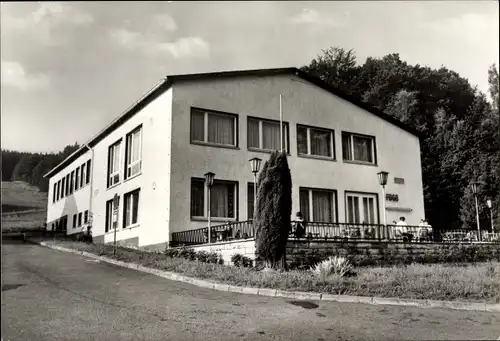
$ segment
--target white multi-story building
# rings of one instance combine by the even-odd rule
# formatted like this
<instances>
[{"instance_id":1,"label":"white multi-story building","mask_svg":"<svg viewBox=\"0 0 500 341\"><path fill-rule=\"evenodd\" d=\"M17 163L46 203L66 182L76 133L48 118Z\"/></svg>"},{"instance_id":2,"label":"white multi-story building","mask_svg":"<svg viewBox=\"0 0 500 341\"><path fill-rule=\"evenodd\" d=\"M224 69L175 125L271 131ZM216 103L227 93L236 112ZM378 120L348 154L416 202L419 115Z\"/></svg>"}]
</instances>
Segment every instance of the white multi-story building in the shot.
<instances>
[{"instance_id":1,"label":"white multi-story building","mask_svg":"<svg viewBox=\"0 0 500 341\"><path fill-rule=\"evenodd\" d=\"M70 234L81 231L92 219L92 233L95 242L112 242L115 227L117 240L129 245L163 249L173 233L207 226L207 190L204 184L204 173L215 172L215 181L211 191L211 214L213 222L242 221L253 217L253 179L248 160L254 156L266 160L270 151L280 149L280 94L283 117L283 147L288 152L293 184L293 212L301 211L308 221L382 224L382 191L376 175L381 170L389 172L386 211L388 224L404 215L409 224L417 224L424 215L424 207L419 138L414 131L388 116L350 98L319 80L293 68L168 76L120 116L64 161L45 175L50 178L47 227L64 229ZM113 213L113 198L116 194L120 198L117 217Z\"/></svg>"}]
</instances>

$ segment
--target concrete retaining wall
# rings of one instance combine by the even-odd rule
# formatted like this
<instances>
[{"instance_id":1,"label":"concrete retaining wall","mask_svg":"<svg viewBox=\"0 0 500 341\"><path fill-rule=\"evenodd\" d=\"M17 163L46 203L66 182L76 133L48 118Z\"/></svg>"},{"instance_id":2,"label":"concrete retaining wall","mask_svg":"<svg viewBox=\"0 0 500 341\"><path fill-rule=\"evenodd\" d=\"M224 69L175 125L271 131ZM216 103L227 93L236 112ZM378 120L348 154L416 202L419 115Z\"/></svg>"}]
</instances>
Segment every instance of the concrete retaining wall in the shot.
<instances>
[{"instance_id":1,"label":"concrete retaining wall","mask_svg":"<svg viewBox=\"0 0 500 341\"><path fill-rule=\"evenodd\" d=\"M211 252L215 252L221 255L224 260L224 264L228 265L232 265L231 258L234 254L239 254L247 257L253 260L255 259L255 240L253 237L252 239L242 240L237 241L223 242L206 245L197 245L191 247L197 252L202 251Z\"/></svg>"}]
</instances>

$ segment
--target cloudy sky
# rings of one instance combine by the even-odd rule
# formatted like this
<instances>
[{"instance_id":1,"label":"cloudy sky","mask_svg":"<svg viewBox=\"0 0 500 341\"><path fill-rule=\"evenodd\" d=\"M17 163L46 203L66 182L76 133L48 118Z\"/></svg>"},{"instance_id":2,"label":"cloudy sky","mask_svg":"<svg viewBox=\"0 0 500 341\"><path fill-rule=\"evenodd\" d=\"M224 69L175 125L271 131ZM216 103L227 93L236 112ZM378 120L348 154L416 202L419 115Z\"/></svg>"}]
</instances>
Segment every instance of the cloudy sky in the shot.
<instances>
[{"instance_id":1,"label":"cloudy sky","mask_svg":"<svg viewBox=\"0 0 500 341\"><path fill-rule=\"evenodd\" d=\"M1 3L1 148L25 151L57 152L68 144L85 142L128 107L165 75L226 70L300 66L308 63L324 49L332 45L355 50L360 64L369 56L380 57L389 53L399 53L403 60L435 67L443 65L458 72L483 91L487 91L487 70L490 65L499 61L499 2L493 1L441 1L306 2L140 2Z\"/></svg>"}]
</instances>

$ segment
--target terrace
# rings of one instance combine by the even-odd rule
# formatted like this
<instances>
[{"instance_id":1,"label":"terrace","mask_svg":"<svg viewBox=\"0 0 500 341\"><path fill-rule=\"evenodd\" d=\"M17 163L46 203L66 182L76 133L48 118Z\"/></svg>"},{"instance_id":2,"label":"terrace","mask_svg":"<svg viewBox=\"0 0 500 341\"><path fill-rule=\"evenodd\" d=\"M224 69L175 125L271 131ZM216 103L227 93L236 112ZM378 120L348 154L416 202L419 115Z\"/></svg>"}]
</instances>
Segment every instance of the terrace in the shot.
<instances>
[{"instance_id":1,"label":"terrace","mask_svg":"<svg viewBox=\"0 0 500 341\"><path fill-rule=\"evenodd\" d=\"M419 226L404 226L405 232L400 231L401 226L393 225L367 224L334 223L330 222L305 222L305 233L299 237L294 234L292 226L290 230L289 240L326 241L352 242L357 241L361 242L368 241L416 243L446 242L473 243L483 242L500 243L500 233L490 233L482 230L481 241L478 241L477 230L432 230ZM211 227L211 244L216 243L249 239L255 237L255 229L252 220L228 223ZM188 246L208 244L208 227L172 233L171 246ZM295 222L291 222L293 227Z\"/></svg>"}]
</instances>

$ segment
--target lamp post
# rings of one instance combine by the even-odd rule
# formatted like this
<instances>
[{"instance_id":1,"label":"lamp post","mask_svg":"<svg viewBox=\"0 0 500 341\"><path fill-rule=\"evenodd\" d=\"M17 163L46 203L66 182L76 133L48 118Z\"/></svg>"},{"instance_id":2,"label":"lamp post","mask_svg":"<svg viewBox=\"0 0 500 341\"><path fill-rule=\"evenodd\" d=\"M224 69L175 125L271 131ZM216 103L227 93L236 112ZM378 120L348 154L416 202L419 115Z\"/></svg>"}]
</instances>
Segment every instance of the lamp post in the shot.
<instances>
[{"instance_id":1,"label":"lamp post","mask_svg":"<svg viewBox=\"0 0 500 341\"><path fill-rule=\"evenodd\" d=\"M493 219L492 210L492 202L489 198L487 201L487 207L488 207L490 212L491 226L491 231L494 232L495 232L494 229Z\"/></svg>"},{"instance_id":2,"label":"lamp post","mask_svg":"<svg viewBox=\"0 0 500 341\"><path fill-rule=\"evenodd\" d=\"M477 182L473 182L471 185L475 200L476 216L477 225L478 235L478 241L481 241L480 225L479 216L478 200L477 197L479 183Z\"/></svg>"},{"instance_id":3,"label":"lamp post","mask_svg":"<svg viewBox=\"0 0 500 341\"><path fill-rule=\"evenodd\" d=\"M253 211L255 212L256 203L257 197L257 173L259 172L262 160L259 158L255 157L249 160L251 166L251 170L254 175L254 199L253 203L254 209Z\"/></svg>"},{"instance_id":4,"label":"lamp post","mask_svg":"<svg viewBox=\"0 0 500 341\"><path fill-rule=\"evenodd\" d=\"M210 201L211 197L211 188L213 184L215 174L211 172L206 172L208 173L204 174L206 187L208 188L208 201L207 199L208 207L208 243L211 243L211 209L210 211L211 203Z\"/></svg>"},{"instance_id":5,"label":"lamp post","mask_svg":"<svg viewBox=\"0 0 500 341\"><path fill-rule=\"evenodd\" d=\"M380 186L381 185L382 188L382 196L383 216L383 221L385 229L387 229L386 212L386 201L385 186L387 185L388 175L389 173L385 171L382 171L378 173L377 174ZM379 238L381 237L379 231Z\"/></svg>"}]
</instances>

